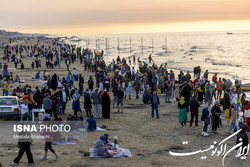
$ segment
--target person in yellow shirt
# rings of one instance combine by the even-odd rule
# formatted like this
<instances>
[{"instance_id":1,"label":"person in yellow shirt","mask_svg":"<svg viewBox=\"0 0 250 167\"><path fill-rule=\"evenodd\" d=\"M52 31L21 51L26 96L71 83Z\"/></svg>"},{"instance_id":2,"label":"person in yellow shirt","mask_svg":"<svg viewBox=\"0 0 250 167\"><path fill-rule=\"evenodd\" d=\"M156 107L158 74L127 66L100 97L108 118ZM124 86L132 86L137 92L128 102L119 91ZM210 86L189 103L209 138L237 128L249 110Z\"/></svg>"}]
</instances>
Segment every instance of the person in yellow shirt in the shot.
<instances>
[{"instance_id":1,"label":"person in yellow shirt","mask_svg":"<svg viewBox=\"0 0 250 167\"><path fill-rule=\"evenodd\" d=\"M3 86L3 96L8 96L9 86L8 82L6 81L4 81Z\"/></svg>"}]
</instances>

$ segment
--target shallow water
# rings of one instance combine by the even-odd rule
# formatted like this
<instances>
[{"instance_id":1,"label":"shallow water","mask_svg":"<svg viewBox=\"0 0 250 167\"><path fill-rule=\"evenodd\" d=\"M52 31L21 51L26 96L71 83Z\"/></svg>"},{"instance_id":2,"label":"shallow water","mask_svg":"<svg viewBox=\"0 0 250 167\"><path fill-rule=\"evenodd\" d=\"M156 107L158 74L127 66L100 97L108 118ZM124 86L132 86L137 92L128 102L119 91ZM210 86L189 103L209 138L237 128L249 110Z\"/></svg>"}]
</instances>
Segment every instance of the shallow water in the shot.
<instances>
[{"instance_id":1,"label":"shallow water","mask_svg":"<svg viewBox=\"0 0 250 167\"><path fill-rule=\"evenodd\" d=\"M243 84L250 83L250 32L232 32L233 34L229 35L225 32L192 32L190 33L164 33L142 34L113 34L95 35L77 36L82 41L78 42L73 42L69 40L65 42L71 42L79 46L100 50L104 50L105 56L105 61L108 62L120 55L121 58L135 55L136 60L138 56L143 61L148 61L148 55L151 54L153 59L156 64L162 64L166 62L168 63L168 68L174 70L177 75L180 70L192 72L194 67L200 65L203 74L207 68L210 73L209 78L212 78L213 73L217 72L219 77L229 78L234 82L235 78L241 80ZM119 47L118 44L118 37L119 39ZM131 45L129 44L131 39Z\"/></svg>"}]
</instances>

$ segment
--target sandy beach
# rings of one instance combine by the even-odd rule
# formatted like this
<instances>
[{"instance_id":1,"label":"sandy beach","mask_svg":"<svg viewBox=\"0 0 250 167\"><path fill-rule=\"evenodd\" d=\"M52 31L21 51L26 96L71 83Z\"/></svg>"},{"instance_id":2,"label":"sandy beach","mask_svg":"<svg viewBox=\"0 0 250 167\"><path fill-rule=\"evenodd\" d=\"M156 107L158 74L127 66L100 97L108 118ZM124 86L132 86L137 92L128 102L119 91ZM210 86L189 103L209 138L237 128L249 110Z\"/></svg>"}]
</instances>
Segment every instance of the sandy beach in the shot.
<instances>
[{"instance_id":1,"label":"sandy beach","mask_svg":"<svg viewBox=\"0 0 250 167\"><path fill-rule=\"evenodd\" d=\"M225 125L225 119L223 119L223 127L218 128L218 134L213 134L208 137L201 136L202 128L202 124L199 118L199 126L188 127L188 125L181 127L178 121L178 109L176 99L171 99L171 103L165 103L164 95L160 95L160 102L159 109L160 119L151 118L151 108L150 104L145 104L141 101L142 96L140 93L140 99L135 100L135 92L133 88L132 95L132 99L124 99L124 113L117 113L117 109L111 107L111 119L97 119L97 126L105 125L111 140L114 136L118 136L119 146L123 148L129 148L133 156L132 158L90 158L88 154L88 149L94 147L95 142L104 132L92 132L87 134L87 141L83 142L79 142L75 145L57 145L53 146L61 157L58 161L54 162L51 152L48 156L49 160L45 161L40 160L44 152L44 147L43 143L38 143L34 142L31 147L35 163L35 166L42 167L46 166L71 167L86 167L93 166L98 167L102 166L113 167L124 167L128 166L135 167L144 167L157 166L168 167L190 166L194 167L203 166L212 166L216 167L222 166L221 162L223 157L214 156L210 156L210 152L202 153L195 155L183 157L179 157L170 155L169 151L182 153L195 151L209 148L215 141L219 142L227 137L226 134L229 127ZM38 80L32 79L38 71L37 69L32 70L30 63L36 59L28 57L22 59L25 67L22 71L19 64L17 71L14 67L14 63L8 63L9 72L12 72L14 77L17 73L21 80L25 80L25 83L21 83L22 86L28 85L32 86L33 91L37 85L41 91L42 86ZM5 143L0 142L0 162L3 167L10 166L11 162L17 155L18 151L17 142ZM249 166L250 159L243 160L235 157L236 149L225 158L225 166L240 167ZM62 62L60 68L56 69L46 69L45 62L45 58L41 58L42 62L42 66L39 70L46 71L46 75L52 76L55 72L59 77L65 77L67 73L66 63ZM94 76L94 73L84 71L84 66L77 61L70 65L70 72L75 66L79 73L83 75L85 81L84 90L88 87L86 83L90 75ZM237 138L233 138L228 141L228 148L234 147ZM27 166L27 159L25 155L20 162L19 166ZM73 113L70 102L67 105L66 113ZM32 37L28 44L34 44L37 39ZM2 60L3 54L1 50L1 64L6 63L6 60ZM16 82L10 90L11 91L19 85ZM83 108L84 103L83 97L81 97L81 108ZM20 41L17 45L26 44L24 41ZM202 107L199 107L199 117L200 118ZM207 156L207 159L202 160L201 156ZM183 141L188 141L188 144L183 144ZM86 113L84 112L84 119L86 119ZM190 118L190 113L188 113L188 121ZM111 102L113 97L111 92ZM66 120L64 115L63 120Z\"/></svg>"}]
</instances>

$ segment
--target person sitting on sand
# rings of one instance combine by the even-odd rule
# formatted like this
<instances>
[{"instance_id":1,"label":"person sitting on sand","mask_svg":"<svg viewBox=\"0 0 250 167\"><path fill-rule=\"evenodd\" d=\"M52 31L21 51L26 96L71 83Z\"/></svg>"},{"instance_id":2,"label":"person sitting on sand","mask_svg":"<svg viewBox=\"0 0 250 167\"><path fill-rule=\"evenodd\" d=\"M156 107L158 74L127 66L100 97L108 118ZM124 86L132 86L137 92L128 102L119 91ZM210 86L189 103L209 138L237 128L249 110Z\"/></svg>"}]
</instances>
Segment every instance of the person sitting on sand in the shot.
<instances>
[{"instance_id":1,"label":"person sitting on sand","mask_svg":"<svg viewBox=\"0 0 250 167\"><path fill-rule=\"evenodd\" d=\"M96 141L94 149L94 155L97 156L107 157L111 157L111 156L108 151L107 147L105 147L104 141L105 143L105 138L106 137L102 136Z\"/></svg>"},{"instance_id":2,"label":"person sitting on sand","mask_svg":"<svg viewBox=\"0 0 250 167\"><path fill-rule=\"evenodd\" d=\"M39 79L40 77L40 72L39 70L37 74L36 72L35 79Z\"/></svg>"},{"instance_id":3,"label":"person sitting on sand","mask_svg":"<svg viewBox=\"0 0 250 167\"><path fill-rule=\"evenodd\" d=\"M39 79L44 80L44 73L42 72L40 72L39 77Z\"/></svg>"},{"instance_id":4,"label":"person sitting on sand","mask_svg":"<svg viewBox=\"0 0 250 167\"><path fill-rule=\"evenodd\" d=\"M17 74L14 79L14 82L16 82L20 83L21 81L19 76Z\"/></svg>"},{"instance_id":5,"label":"person sitting on sand","mask_svg":"<svg viewBox=\"0 0 250 167\"><path fill-rule=\"evenodd\" d=\"M95 131L97 127L96 126L96 121L93 117L93 115L90 115L90 117L87 121L88 125L87 130L90 131Z\"/></svg>"}]
</instances>

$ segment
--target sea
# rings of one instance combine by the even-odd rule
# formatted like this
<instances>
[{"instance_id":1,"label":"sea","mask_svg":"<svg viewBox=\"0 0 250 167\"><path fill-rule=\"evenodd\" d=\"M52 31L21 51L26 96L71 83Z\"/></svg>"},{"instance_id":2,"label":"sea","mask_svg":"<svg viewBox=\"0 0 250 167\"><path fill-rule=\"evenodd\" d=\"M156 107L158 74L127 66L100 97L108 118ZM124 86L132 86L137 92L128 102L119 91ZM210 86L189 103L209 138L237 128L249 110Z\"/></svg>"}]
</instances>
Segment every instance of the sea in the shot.
<instances>
[{"instance_id":1,"label":"sea","mask_svg":"<svg viewBox=\"0 0 250 167\"><path fill-rule=\"evenodd\" d=\"M122 58L126 58L127 61L130 56L131 58L131 62L134 55L136 59L140 56L140 60L148 63L148 56L151 54L155 64L160 65L166 63L168 68L173 70L177 76L180 71L193 73L194 67L199 66L201 67L202 75L207 69L209 72L209 78L211 79L214 73L218 73L218 77L229 79L234 83L236 79L241 81L244 84L250 83L250 31L235 31L231 32L222 31L218 32L178 32L166 33L116 34L81 35L75 36L70 36L64 41L83 48L87 48L98 51L103 50L104 52L104 60L108 63L117 58L118 54ZM137 67L138 63L136 63L131 65ZM250 95L248 91L248 98Z\"/></svg>"}]
</instances>

